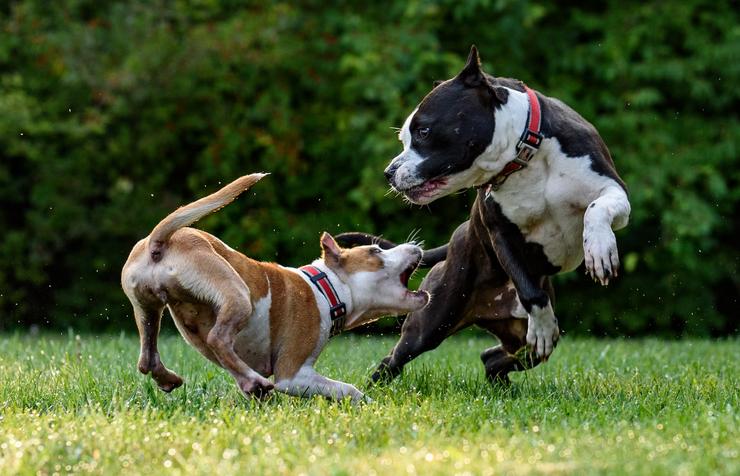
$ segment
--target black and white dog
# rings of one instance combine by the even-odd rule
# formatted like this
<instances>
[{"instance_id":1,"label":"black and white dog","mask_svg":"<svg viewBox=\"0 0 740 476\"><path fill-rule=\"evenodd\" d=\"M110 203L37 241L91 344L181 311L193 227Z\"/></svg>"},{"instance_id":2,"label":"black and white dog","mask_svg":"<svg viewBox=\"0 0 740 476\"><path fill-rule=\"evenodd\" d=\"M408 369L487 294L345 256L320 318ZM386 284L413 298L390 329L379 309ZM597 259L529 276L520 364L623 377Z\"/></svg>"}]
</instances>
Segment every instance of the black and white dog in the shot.
<instances>
[{"instance_id":1,"label":"black and white dog","mask_svg":"<svg viewBox=\"0 0 740 476\"><path fill-rule=\"evenodd\" d=\"M614 231L627 225L630 208L625 185L618 175L608 150L595 128L565 103L533 91L517 80L492 77L481 70L477 49L473 46L464 69L454 78L438 83L406 120L399 134L404 149L384 171L389 183L412 203L425 204L470 186L479 188L469 219L457 228L448 245L425 253L424 262L434 266L420 286L432 294L431 305L407 315L399 342L373 375L373 380L396 377L406 363L425 351L435 348L448 336L474 323L498 336L502 344L481 353L488 379L508 381L508 372L527 369L548 358L559 340L559 328L551 303L553 296L550 275L575 269L585 259L586 271L605 286L618 273L619 261ZM359 244L375 239L368 234L350 233L338 236L343 244ZM392 244L379 240L379 244L386 247Z\"/></svg>"}]
</instances>

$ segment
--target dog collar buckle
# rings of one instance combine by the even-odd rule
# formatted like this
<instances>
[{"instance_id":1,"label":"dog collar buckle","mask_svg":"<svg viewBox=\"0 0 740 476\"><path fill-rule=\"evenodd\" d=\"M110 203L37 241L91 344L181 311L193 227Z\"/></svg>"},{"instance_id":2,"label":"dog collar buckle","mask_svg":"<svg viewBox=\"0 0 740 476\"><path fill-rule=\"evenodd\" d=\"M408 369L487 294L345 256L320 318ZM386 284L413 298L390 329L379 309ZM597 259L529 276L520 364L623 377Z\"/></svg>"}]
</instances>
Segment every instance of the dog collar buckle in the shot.
<instances>
[{"instance_id":1,"label":"dog collar buckle","mask_svg":"<svg viewBox=\"0 0 740 476\"><path fill-rule=\"evenodd\" d=\"M330 312L330 317L334 320L344 317L346 314L346 307L345 303L341 302L331 307Z\"/></svg>"},{"instance_id":2,"label":"dog collar buckle","mask_svg":"<svg viewBox=\"0 0 740 476\"><path fill-rule=\"evenodd\" d=\"M521 137L516 146L517 154L514 161L523 167L526 167L534 154L538 151L543 139L543 135L540 133L527 128L524 132Z\"/></svg>"}]
</instances>

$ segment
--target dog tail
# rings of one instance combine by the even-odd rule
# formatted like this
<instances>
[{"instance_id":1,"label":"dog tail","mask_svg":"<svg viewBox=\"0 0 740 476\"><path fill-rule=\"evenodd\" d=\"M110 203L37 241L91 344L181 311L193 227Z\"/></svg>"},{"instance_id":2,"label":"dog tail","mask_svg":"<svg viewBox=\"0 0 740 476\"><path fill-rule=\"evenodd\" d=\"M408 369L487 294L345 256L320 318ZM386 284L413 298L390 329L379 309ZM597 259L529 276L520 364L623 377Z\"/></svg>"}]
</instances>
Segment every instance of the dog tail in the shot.
<instances>
[{"instance_id":1,"label":"dog tail","mask_svg":"<svg viewBox=\"0 0 740 476\"><path fill-rule=\"evenodd\" d=\"M335 237L336 241L343 247L350 247L375 244L384 249L389 249L398 245L386 239L366 233L358 232L347 232L339 234ZM419 266L421 268L430 268L436 264L446 259L449 245L446 244L439 247L423 251L422 260Z\"/></svg>"},{"instance_id":2,"label":"dog tail","mask_svg":"<svg viewBox=\"0 0 740 476\"><path fill-rule=\"evenodd\" d=\"M149 237L149 249L151 257L155 262L161 260L163 248L174 232L181 228L191 225L202 218L222 208L233 201L242 193L268 174L262 173L256 173L244 176L235 180L216 192L175 210L156 225Z\"/></svg>"}]
</instances>

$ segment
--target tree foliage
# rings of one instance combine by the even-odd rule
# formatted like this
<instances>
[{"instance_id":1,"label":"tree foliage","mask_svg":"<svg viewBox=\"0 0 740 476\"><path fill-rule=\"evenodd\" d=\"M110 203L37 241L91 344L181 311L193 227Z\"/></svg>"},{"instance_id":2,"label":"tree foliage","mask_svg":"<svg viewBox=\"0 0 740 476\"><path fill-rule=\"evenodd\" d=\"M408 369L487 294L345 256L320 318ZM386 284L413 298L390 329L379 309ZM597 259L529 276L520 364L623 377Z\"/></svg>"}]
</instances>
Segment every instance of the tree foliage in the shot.
<instances>
[{"instance_id":1,"label":"tree foliage","mask_svg":"<svg viewBox=\"0 0 740 476\"><path fill-rule=\"evenodd\" d=\"M388 193L381 170L401 150L394 131L436 80L453 76L461 67L470 44L478 44L488 73L519 78L548 95L563 99L599 128L630 191L633 208L630 227L618 233L624 271L615 284L604 290L573 273L557 278L557 312L565 331L619 334L725 334L737 331L739 170L737 157L740 51L740 21L732 2L598 2L565 6L562 2L498 0L375 2L315 2L167 1L19 0L0 5L0 225L0 313L3 327L37 325L85 329L132 328L129 308L117 281L129 249L172 209L218 188L223 182L253 171L272 172L250 194L199 224L250 256L296 266L317 256L319 233L360 229L400 241L416 228L429 246L445 242L456 225L466 219L472 198L470 193L445 198L425 208L410 208Z\"/></svg>"}]
</instances>

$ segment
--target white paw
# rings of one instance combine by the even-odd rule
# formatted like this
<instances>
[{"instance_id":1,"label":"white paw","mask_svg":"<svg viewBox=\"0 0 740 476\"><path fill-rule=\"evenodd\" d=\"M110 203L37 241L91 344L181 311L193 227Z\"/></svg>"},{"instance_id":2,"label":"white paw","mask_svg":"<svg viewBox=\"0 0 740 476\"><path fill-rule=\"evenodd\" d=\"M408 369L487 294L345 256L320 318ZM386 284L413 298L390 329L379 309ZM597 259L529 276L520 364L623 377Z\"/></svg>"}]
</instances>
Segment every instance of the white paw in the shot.
<instances>
[{"instance_id":1,"label":"white paw","mask_svg":"<svg viewBox=\"0 0 740 476\"><path fill-rule=\"evenodd\" d=\"M610 279L618 276L619 261L616 238L610 227L603 227L605 228L593 229L584 232L584 258L586 269L586 273L590 275L594 280L599 282L603 285L608 285Z\"/></svg>"},{"instance_id":2,"label":"white paw","mask_svg":"<svg viewBox=\"0 0 740 476\"><path fill-rule=\"evenodd\" d=\"M560 332L557 321L554 315L537 311L533 308L533 314L528 317L528 327L526 339L528 346L544 361L551 355L558 340ZM538 317L533 317L537 314L541 315Z\"/></svg>"},{"instance_id":3,"label":"white paw","mask_svg":"<svg viewBox=\"0 0 740 476\"><path fill-rule=\"evenodd\" d=\"M355 387L350 385L351 390L345 394L345 398L350 398L352 404L355 405L372 402L372 399L371 399L365 395Z\"/></svg>"}]
</instances>

